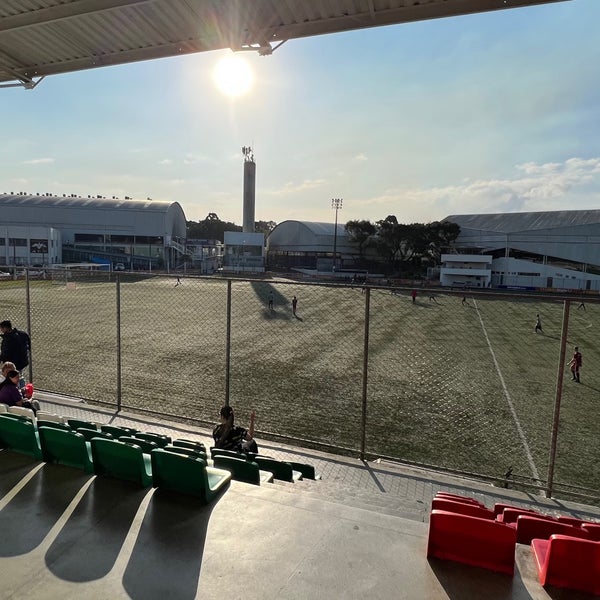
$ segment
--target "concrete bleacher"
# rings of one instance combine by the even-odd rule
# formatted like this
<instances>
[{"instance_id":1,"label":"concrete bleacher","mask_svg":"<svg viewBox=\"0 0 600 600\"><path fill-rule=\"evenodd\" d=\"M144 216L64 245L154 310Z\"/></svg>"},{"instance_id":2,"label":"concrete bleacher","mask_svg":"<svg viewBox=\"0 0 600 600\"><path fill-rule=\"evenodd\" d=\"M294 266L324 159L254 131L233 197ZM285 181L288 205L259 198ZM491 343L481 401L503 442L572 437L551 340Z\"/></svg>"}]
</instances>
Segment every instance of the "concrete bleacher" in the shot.
<instances>
[{"instance_id":1,"label":"concrete bleacher","mask_svg":"<svg viewBox=\"0 0 600 600\"><path fill-rule=\"evenodd\" d=\"M0 562L3 599L52 598L153 598L254 599L389 598L438 600L588 598L568 591L546 591L540 586L529 547L517 545L515 576L511 577L451 562L426 559L428 520L433 495L440 490L471 496L490 506L499 501L583 518L600 519L600 508L551 500L466 479L391 463L370 462L259 440L260 451L278 458L313 464L323 479L255 486L235 481L216 504L202 507L192 498L165 494L117 480L97 478L68 467L44 464L12 452L0 452ZM129 427L211 443L209 430L127 413L119 413L39 393L43 410L72 418Z\"/></svg>"}]
</instances>

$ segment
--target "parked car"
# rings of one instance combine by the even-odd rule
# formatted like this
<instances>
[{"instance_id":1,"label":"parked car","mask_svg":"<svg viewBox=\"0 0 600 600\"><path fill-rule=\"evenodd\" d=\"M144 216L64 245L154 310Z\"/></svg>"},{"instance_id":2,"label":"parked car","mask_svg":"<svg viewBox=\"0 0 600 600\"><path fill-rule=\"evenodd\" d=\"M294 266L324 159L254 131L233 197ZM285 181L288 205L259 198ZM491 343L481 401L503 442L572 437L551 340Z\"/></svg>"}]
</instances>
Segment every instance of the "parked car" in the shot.
<instances>
[{"instance_id":1,"label":"parked car","mask_svg":"<svg viewBox=\"0 0 600 600\"><path fill-rule=\"evenodd\" d=\"M116 263L113 270L116 271L125 271L126 269L124 263Z\"/></svg>"},{"instance_id":2,"label":"parked car","mask_svg":"<svg viewBox=\"0 0 600 600\"><path fill-rule=\"evenodd\" d=\"M6 272L0 271L0 278L10 278L13 276L10 273Z\"/></svg>"}]
</instances>

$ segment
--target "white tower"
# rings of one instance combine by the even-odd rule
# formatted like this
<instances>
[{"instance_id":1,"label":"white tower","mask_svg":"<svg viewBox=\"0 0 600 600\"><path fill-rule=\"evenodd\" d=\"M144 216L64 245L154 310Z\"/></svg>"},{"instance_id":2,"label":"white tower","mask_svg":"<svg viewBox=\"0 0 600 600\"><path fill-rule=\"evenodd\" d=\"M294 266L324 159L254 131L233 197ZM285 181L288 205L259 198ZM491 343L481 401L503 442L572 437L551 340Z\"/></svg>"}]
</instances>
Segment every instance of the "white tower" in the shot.
<instances>
[{"instance_id":1,"label":"white tower","mask_svg":"<svg viewBox=\"0 0 600 600\"><path fill-rule=\"evenodd\" d=\"M255 197L256 165L251 147L243 147L242 152L244 156L243 200L243 232L248 233L254 233L255 217Z\"/></svg>"}]
</instances>

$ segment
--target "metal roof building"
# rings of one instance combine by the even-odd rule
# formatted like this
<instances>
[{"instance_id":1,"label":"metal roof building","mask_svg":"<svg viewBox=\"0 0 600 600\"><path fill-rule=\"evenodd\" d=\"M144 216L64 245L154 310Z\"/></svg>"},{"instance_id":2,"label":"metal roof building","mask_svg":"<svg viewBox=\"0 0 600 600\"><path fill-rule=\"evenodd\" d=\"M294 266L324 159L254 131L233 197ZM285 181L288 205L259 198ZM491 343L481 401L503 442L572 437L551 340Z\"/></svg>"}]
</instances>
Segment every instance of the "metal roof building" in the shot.
<instances>
[{"instance_id":1,"label":"metal roof building","mask_svg":"<svg viewBox=\"0 0 600 600\"><path fill-rule=\"evenodd\" d=\"M63 257L60 252L52 253L52 262L92 260L91 256L104 256L113 262L129 263L133 268L136 255L141 262L137 266L149 266L150 259L156 264L163 261L168 267L170 254L180 252L186 236L186 220L182 207L176 202L93 197L17 194L0 194L0 264L35 264L35 259L26 250L32 247L33 237L38 244L41 237L46 238L49 249L59 243L64 251L68 249L71 254ZM1 245L6 249L2 257ZM46 235L39 234L42 228Z\"/></svg>"},{"instance_id":2,"label":"metal roof building","mask_svg":"<svg viewBox=\"0 0 600 600\"><path fill-rule=\"evenodd\" d=\"M600 210L580 210L576 211L556 211L471 215L453 215L444 219L458 224L462 231L454 244L458 247L475 249L488 253L501 249L505 251L518 251L570 261L600 266Z\"/></svg>"},{"instance_id":3,"label":"metal roof building","mask_svg":"<svg viewBox=\"0 0 600 600\"><path fill-rule=\"evenodd\" d=\"M357 254L356 247L349 243L348 235L343 224L337 224L337 229L333 223L311 222L305 221L287 220L278 224L271 232L267 240L267 250L270 266L285 267L299 267L323 270L330 269L333 265L334 247L337 258Z\"/></svg>"},{"instance_id":4,"label":"metal roof building","mask_svg":"<svg viewBox=\"0 0 600 600\"><path fill-rule=\"evenodd\" d=\"M449 216L443 219L460 225L461 231L453 246L462 253L493 255L497 278L491 278L495 284L511 282L516 285L519 277L528 279L527 284L538 287L550 287L600 289L600 283L595 280L600 273L600 210L572 210L514 213L454 215Z\"/></svg>"}]
</instances>

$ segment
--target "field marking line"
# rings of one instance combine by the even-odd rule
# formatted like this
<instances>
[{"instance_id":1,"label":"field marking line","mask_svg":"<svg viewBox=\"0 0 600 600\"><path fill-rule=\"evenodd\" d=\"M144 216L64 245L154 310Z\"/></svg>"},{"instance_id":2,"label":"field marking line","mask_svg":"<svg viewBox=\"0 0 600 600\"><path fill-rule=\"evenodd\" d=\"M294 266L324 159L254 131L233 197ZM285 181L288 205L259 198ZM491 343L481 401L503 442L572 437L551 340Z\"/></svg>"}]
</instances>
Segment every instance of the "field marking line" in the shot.
<instances>
[{"instance_id":1,"label":"field marking line","mask_svg":"<svg viewBox=\"0 0 600 600\"><path fill-rule=\"evenodd\" d=\"M532 456L524 431L521 425L513 403L497 360L480 312L475 299L474 301L475 308L490 352L496 369L503 389L504 394L514 421L526 455L533 476L539 483L540 477Z\"/></svg>"}]
</instances>

